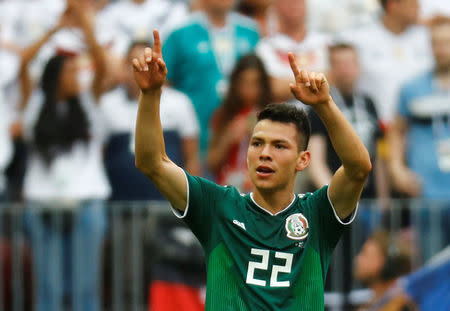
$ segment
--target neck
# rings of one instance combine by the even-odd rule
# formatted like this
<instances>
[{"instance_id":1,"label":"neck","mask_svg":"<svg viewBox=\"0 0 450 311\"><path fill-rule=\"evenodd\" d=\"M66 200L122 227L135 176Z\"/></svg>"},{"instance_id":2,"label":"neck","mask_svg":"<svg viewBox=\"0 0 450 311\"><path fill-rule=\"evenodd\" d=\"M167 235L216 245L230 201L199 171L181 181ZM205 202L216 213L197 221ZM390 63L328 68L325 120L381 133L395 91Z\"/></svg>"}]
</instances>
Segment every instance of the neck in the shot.
<instances>
[{"instance_id":1,"label":"neck","mask_svg":"<svg viewBox=\"0 0 450 311\"><path fill-rule=\"evenodd\" d=\"M384 15L382 18L382 22L385 28L387 29L391 32L395 34L400 34L402 33L408 28L409 24L407 24L403 23L396 18L392 16L388 15Z\"/></svg>"},{"instance_id":2,"label":"neck","mask_svg":"<svg viewBox=\"0 0 450 311\"><path fill-rule=\"evenodd\" d=\"M226 22L227 12L210 10L207 10L205 11L210 23L215 27L216 27L220 28L225 26Z\"/></svg>"},{"instance_id":3,"label":"neck","mask_svg":"<svg viewBox=\"0 0 450 311\"><path fill-rule=\"evenodd\" d=\"M274 215L284 209L292 202L294 195L293 188L293 184L292 187L288 187L285 189L277 191L261 191L257 189L253 192L253 198L257 204L263 208L267 211Z\"/></svg>"},{"instance_id":4,"label":"neck","mask_svg":"<svg viewBox=\"0 0 450 311\"><path fill-rule=\"evenodd\" d=\"M397 280L395 279L393 280L384 282L380 282L374 283L371 287L374 293L374 300L376 300L383 296L384 293L391 287L395 284Z\"/></svg>"},{"instance_id":5,"label":"neck","mask_svg":"<svg viewBox=\"0 0 450 311\"><path fill-rule=\"evenodd\" d=\"M306 34L306 28L303 22L300 23L296 21L291 23L287 22L281 22L280 25L280 32L285 34L294 40L298 42L300 42L305 38Z\"/></svg>"}]
</instances>

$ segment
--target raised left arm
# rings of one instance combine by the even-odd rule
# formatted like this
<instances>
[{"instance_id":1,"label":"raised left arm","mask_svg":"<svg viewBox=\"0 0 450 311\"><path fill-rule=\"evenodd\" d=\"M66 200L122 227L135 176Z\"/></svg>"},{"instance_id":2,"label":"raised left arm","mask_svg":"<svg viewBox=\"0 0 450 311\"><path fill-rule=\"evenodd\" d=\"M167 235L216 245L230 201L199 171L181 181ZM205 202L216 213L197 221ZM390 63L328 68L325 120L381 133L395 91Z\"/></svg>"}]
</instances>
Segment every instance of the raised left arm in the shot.
<instances>
[{"instance_id":1,"label":"raised left arm","mask_svg":"<svg viewBox=\"0 0 450 311\"><path fill-rule=\"evenodd\" d=\"M291 53L289 59L295 77L296 83L291 85L291 90L296 98L306 104L311 106L321 119L327 129L329 135L334 148L342 163L342 165L333 176L329 188L329 196L337 214L340 219L345 219L353 212L359 199L365 183L372 167L368 151L367 150L355 131L334 102L329 93L329 87L328 82L323 74L310 73L304 70L299 70L294 57Z\"/></svg>"}]
</instances>

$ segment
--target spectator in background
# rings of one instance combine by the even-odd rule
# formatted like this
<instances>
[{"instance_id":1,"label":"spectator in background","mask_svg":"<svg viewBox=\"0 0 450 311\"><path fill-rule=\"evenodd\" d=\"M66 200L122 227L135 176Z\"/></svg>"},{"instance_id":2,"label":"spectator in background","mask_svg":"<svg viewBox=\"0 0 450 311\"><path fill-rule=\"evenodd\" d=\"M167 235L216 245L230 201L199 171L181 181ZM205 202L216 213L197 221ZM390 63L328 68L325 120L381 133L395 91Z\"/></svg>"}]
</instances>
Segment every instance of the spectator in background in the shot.
<instances>
[{"instance_id":1,"label":"spectator in background","mask_svg":"<svg viewBox=\"0 0 450 311\"><path fill-rule=\"evenodd\" d=\"M200 124L200 143L201 159L205 159L208 144L210 119L213 112L218 108L228 87L228 78L237 60L242 56L252 51L259 38L256 24L251 20L231 11L234 4L234 0L203 0L203 10L193 13L188 22L170 34L163 46L169 81L174 87L188 95L192 101Z\"/></svg>"},{"instance_id":2,"label":"spectator in background","mask_svg":"<svg viewBox=\"0 0 450 311\"><path fill-rule=\"evenodd\" d=\"M66 308L65 302L72 301L72 310L100 310L100 290L99 292L101 246L106 228L106 217L103 208L110 191L102 161L103 133L101 118L96 104L103 91L102 84L105 72L106 62L104 51L95 38L93 27L93 12L76 0L68 0L68 7L58 27L74 23L82 29L90 51L96 65L96 70L92 89L82 93L77 77L78 72L74 57L59 55L54 56L46 64L39 88L34 90L25 110L23 120L24 132L30 148L29 161L25 178L25 197L27 201L26 222L31 238L36 287L36 311L62 310ZM58 28L51 30L45 37L29 48L29 53L25 53L21 69L26 72L29 63L43 45Z\"/></svg>"},{"instance_id":3,"label":"spectator in background","mask_svg":"<svg viewBox=\"0 0 450 311\"><path fill-rule=\"evenodd\" d=\"M213 117L212 124L213 133L208 152L208 163L210 171L216 174L218 184L234 186L242 192L250 192L252 188L248 173L246 156L252 129L256 123L255 114L273 101L270 91L269 78L261 61L255 54L250 54L241 58L234 68L230 78L230 87L223 103L218 109Z\"/></svg>"},{"instance_id":4,"label":"spectator in background","mask_svg":"<svg viewBox=\"0 0 450 311\"><path fill-rule=\"evenodd\" d=\"M390 165L393 183L397 190L411 197L421 196L428 199L450 199L450 128L449 124L450 110L450 18L444 17L437 17L431 22L432 43L436 67L432 70L428 71L408 82L402 89L396 118L389 135L392 154Z\"/></svg>"},{"instance_id":5,"label":"spectator in background","mask_svg":"<svg viewBox=\"0 0 450 311\"><path fill-rule=\"evenodd\" d=\"M103 96L101 102L101 108L111 135L106 150L105 162L112 189L112 200L132 201L137 200L165 200L149 180L135 167L134 152L134 137L135 125L138 107L138 102L140 91L133 77L132 59L142 55L145 47L149 45L145 42L135 42L130 46L128 54L123 63L122 71L124 75L123 83ZM162 94L160 112L166 145L166 151L173 161L193 174L199 174L198 149L198 142L199 128L194 109L191 102L187 96L165 85Z\"/></svg>"},{"instance_id":6,"label":"spectator in background","mask_svg":"<svg viewBox=\"0 0 450 311\"><path fill-rule=\"evenodd\" d=\"M450 199L450 58L450 17L437 17L431 21L432 46L436 65L434 69L426 72L413 79L402 88L396 119L389 134L389 140L391 151L390 169L392 178L392 182L396 190L409 197L421 197L427 200L428 209L424 209L419 220L419 237L423 251L425 260L450 242L450 211L445 201ZM438 241L434 240L430 241L432 230L444 230L444 239ZM431 225L427 212L431 213L441 221ZM445 200L441 204L439 200Z\"/></svg>"},{"instance_id":7,"label":"spectator in background","mask_svg":"<svg viewBox=\"0 0 450 311\"><path fill-rule=\"evenodd\" d=\"M278 0L274 3L279 26L278 32L262 40L258 45L256 49L258 55L262 60L271 78L271 86L275 101L280 102L294 99L288 84L294 81L293 80L287 54L290 51L296 55L299 65L303 69L311 71L326 72L328 69L327 48L328 40L326 36L321 34L309 31L306 25L306 5L305 0Z\"/></svg>"},{"instance_id":8,"label":"spectator in background","mask_svg":"<svg viewBox=\"0 0 450 311\"><path fill-rule=\"evenodd\" d=\"M376 107L384 126L388 126L393 120L397 106L397 101L401 85L412 76L431 68L433 62L430 46L428 29L418 25L419 11L418 0L380 0L382 5L383 13L381 17L369 25L343 34L345 41L351 42L357 47L362 69L360 86L363 91L373 98Z\"/></svg>"},{"instance_id":9,"label":"spectator in background","mask_svg":"<svg viewBox=\"0 0 450 311\"><path fill-rule=\"evenodd\" d=\"M152 30L156 28L161 29L161 35L164 39L177 25L179 25L186 20L189 13L189 8L186 2L180 1L175 2L170 0L123 0L113 2L103 10L101 12L98 17L100 23L104 29L112 28L116 29L121 33L120 44L122 51L121 55L126 56L127 50L131 43L137 41L152 41Z\"/></svg>"},{"instance_id":10,"label":"spectator in background","mask_svg":"<svg viewBox=\"0 0 450 311\"><path fill-rule=\"evenodd\" d=\"M261 36L264 37L268 36L276 31L278 27L276 17L273 11L273 5L274 0L241 0L237 8L238 12L249 17L253 19L257 22Z\"/></svg>"},{"instance_id":11,"label":"spectator in background","mask_svg":"<svg viewBox=\"0 0 450 311\"><path fill-rule=\"evenodd\" d=\"M373 199L377 197L387 198L388 194L388 190L382 187L387 184L381 177L386 176L379 171L377 163L377 140L382 134L376 109L372 100L366 95L357 91L357 85L360 74L360 70L358 56L354 46L345 43L339 44L329 46L330 73L330 80L332 81L331 94L339 108L358 134L368 150L375 168L369 176L368 180L361 197ZM314 156L311 162L310 176L315 188L318 189L329 183L333 174L342 165L333 148L325 127L319 117L312 110L310 114L311 119L312 133L310 141L310 151Z\"/></svg>"},{"instance_id":12,"label":"spectator in background","mask_svg":"<svg viewBox=\"0 0 450 311\"><path fill-rule=\"evenodd\" d=\"M373 291L373 297L369 304L358 310L399 311L410 311L417 310L415 305L403 292L397 280L400 276L408 274L411 270L411 261L412 253L408 243L400 239L400 236L391 236L388 234L395 234L382 231L377 231L365 242L355 260L355 278Z\"/></svg>"}]
</instances>

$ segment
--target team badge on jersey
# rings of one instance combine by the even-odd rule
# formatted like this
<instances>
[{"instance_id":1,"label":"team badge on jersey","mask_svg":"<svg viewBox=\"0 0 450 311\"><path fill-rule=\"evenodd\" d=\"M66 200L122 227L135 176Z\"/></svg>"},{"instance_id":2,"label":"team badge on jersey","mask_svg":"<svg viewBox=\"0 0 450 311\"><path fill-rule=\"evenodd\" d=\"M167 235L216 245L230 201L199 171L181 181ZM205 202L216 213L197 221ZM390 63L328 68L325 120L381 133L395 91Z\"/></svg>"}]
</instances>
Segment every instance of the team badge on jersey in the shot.
<instances>
[{"instance_id":1,"label":"team badge on jersey","mask_svg":"<svg viewBox=\"0 0 450 311\"><path fill-rule=\"evenodd\" d=\"M306 218L303 214L299 213L297 213L289 216L286 220L285 228L286 228L287 233L287 237L294 240L305 240L308 235L309 227L308 222Z\"/></svg>"}]
</instances>

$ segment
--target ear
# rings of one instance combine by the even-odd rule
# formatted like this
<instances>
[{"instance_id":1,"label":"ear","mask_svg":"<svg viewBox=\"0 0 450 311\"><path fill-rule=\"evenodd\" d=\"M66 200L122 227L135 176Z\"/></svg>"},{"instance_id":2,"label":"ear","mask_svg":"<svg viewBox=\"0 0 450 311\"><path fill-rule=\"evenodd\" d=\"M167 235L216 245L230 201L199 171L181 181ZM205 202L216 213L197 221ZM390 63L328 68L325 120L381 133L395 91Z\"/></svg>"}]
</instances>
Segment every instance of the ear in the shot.
<instances>
[{"instance_id":1,"label":"ear","mask_svg":"<svg viewBox=\"0 0 450 311\"><path fill-rule=\"evenodd\" d=\"M307 150L299 152L297 159L296 167L296 171L301 171L307 168L310 162L311 156L310 152Z\"/></svg>"}]
</instances>

